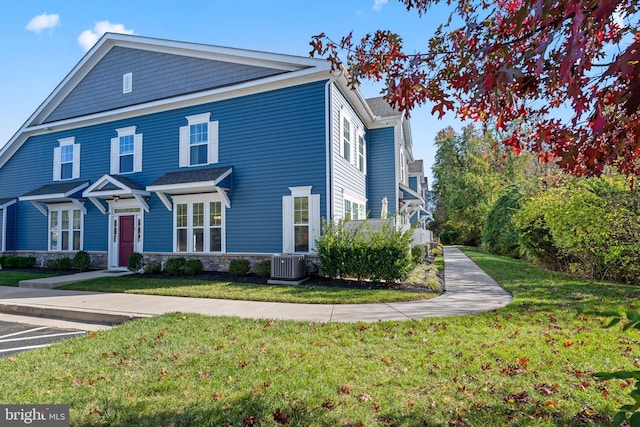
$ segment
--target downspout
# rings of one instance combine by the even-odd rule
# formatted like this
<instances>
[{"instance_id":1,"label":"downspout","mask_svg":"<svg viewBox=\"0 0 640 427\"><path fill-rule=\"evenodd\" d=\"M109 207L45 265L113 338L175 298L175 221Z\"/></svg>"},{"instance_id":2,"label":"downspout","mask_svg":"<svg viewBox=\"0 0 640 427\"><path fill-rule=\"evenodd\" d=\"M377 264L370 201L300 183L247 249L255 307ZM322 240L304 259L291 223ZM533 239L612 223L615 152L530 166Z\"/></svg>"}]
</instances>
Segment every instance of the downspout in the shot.
<instances>
[{"instance_id":1,"label":"downspout","mask_svg":"<svg viewBox=\"0 0 640 427\"><path fill-rule=\"evenodd\" d=\"M332 165L333 160L332 129L332 109L331 88L336 78L332 76L325 85L325 113L326 135L326 216L326 221L333 221L333 199L334 177Z\"/></svg>"}]
</instances>

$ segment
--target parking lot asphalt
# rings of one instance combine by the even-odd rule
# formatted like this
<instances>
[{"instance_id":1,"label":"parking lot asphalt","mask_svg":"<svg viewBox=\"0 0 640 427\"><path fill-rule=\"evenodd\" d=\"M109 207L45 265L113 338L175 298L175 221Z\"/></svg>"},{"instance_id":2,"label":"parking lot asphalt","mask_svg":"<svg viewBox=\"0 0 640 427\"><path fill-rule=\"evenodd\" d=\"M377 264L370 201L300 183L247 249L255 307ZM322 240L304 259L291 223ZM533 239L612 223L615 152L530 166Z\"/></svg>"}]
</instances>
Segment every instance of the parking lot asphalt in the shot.
<instances>
[{"instance_id":1,"label":"parking lot asphalt","mask_svg":"<svg viewBox=\"0 0 640 427\"><path fill-rule=\"evenodd\" d=\"M26 323L22 323L26 320L16 321L22 319L13 319L9 321L0 317L0 357L6 357L24 351L48 346L58 341L86 334L87 330L64 327L58 327Z\"/></svg>"}]
</instances>

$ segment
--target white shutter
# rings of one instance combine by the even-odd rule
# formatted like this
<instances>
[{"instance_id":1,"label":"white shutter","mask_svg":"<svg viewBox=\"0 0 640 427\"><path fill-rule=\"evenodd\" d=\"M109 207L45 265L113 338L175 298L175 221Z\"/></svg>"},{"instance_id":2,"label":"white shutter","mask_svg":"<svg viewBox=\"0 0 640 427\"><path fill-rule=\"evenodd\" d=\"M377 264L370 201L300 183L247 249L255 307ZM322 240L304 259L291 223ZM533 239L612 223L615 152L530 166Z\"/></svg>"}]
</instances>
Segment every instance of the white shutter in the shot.
<instances>
[{"instance_id":1,"label":"white shutter","mask_svg":"<svg viewBox=\"0 0 640 427\"><path fill-rule=\"evenodd\" d=\"M282 249L283 253L294 253L293 242L293 200L293 196L283 196L283 227L282 231L283 241L283 245Z\"/></svg>"},{"instance_id":2,"label":"white shutter","mask_svg":"<svg viewBox=\"0 0 640 427\"><path fill-rule=\"evenodd\" d=\"M142 172L142 152L143 134L134 134L134 172Z\"/></svg>"},{"instance_id":3,"label":"white shutter","mask_svg":"<svg viewBox=\"0 0 640 427\"><path fill-rule=\"evenodd\" d=\"M73 156L72 175L72 179L76 179L80 177L80 145L79 143L77 144L73 144Z\"/></svg>"},{"instance_id":4,"label":"white shutter","mask_svg":"<svg viewBox=\"0 0 640 427\"><path fill-rule=\"evenodd\" d=\"M110 165L110 174L119 174L119 138L112 138L111 141L110 160L111 158Z\"/></svg>"},{"instance_id":5,"label":"white shutter","mask_svg":"<svg viewBox=\"0 0 640 427\"><path fill-rule=\"evenodd\" d=\"M189 126L180 127L179 140L179 167L186 167L190 165L189 156L190 158L189 143Z\"/></svg>"},{"instance_id":6,"label":"white shutter","mask_svg":"<svg viewBox=\"0 0 640 427\"><path fill-rule=\"evenodd\" d=\"M309 195L310 230L311 232L309 250L311 252L315 252L316 248L315 241L320 237L321 231L320 201L320 195L316 194Z\"/></svg>"},{"instance_id":7,"label":"white shutter","mask_svg":"<svg viewBox=\"0 0 640 427\"><path fill-rule=\"evenodd\" d=\"M55 147L54 149L53 162L53 181L60 181L61 179L61 148L59 147Z\"/></svg>"},{"instance_id":8,"label":"white shutter","mask_svg":"<svg viewBox=\"0 0 640 427\"><path fill-rule=\"evenodd\" d=\"M219 121L209 122L209 130L208 153L208 164L214 164L218 163L218 145Z\"/></svg>"}]
</instances>

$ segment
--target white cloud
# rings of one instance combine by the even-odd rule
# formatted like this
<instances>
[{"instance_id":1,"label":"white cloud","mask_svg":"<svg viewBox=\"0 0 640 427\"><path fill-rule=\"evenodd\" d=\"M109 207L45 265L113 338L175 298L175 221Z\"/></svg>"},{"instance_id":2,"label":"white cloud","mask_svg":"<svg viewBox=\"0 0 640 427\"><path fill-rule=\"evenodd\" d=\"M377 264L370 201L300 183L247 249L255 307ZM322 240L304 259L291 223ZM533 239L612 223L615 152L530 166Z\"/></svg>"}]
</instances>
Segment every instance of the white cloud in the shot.
<instances>
[{"instance_id":1,"label":"white cloud","mask_svg":"<svg viewBox=\"0 0 640 427\"><path fill-rule=\"evenodd\" d=\"M32 18L31 19L26 26L25 29L32 31L38 34L43 30L48 29L52 29L60 24L60 18L58 14L50 14L44 13L41 15L39 15Z\"/></svg>"},{"instance_id":2,"label":"white cloud","mask_svg":"<svg viewBox=\"0 0 640 427\"><path fill-rule=\"evenodd\" d=\"M101 21L96 23L93 30L86 30L81 33L77 40L79 45L87 52L98 40L101 36L107 32L126 34L134 34L133 30L126 29L123 24L118 24L107 21Z\"/></svg>"},{"instance_id":3,"label":"white cloud","mask_svg":"<svg viewBox=\"0 0 640 427\"><path fill-rule=\"evenodd\" d=\"M380 11L382 7L382 5L386 4L390 1L388 0L374 0L373 10L378 11Z\"/></svg>"}]
</instances>

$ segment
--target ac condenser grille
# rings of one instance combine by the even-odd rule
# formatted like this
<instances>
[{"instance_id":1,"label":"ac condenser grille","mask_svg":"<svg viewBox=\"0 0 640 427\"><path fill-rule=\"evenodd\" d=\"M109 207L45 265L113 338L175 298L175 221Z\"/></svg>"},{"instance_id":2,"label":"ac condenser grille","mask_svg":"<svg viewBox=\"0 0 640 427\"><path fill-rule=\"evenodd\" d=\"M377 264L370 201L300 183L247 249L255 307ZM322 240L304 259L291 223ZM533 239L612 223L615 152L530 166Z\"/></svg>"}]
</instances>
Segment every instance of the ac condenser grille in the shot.
<instances>
[{"instance_id":1,"label":"ac condenser grille","mask_svg":"<svg viewBox=\"0 0 640 427\"><path fill-rule=\"evenodd\" d=\"M271 265L271 277L277 279L297 280L306 277L306 258L304 255L284 254L276 254L272 256Z\"/></svg>"}]
</instances>

